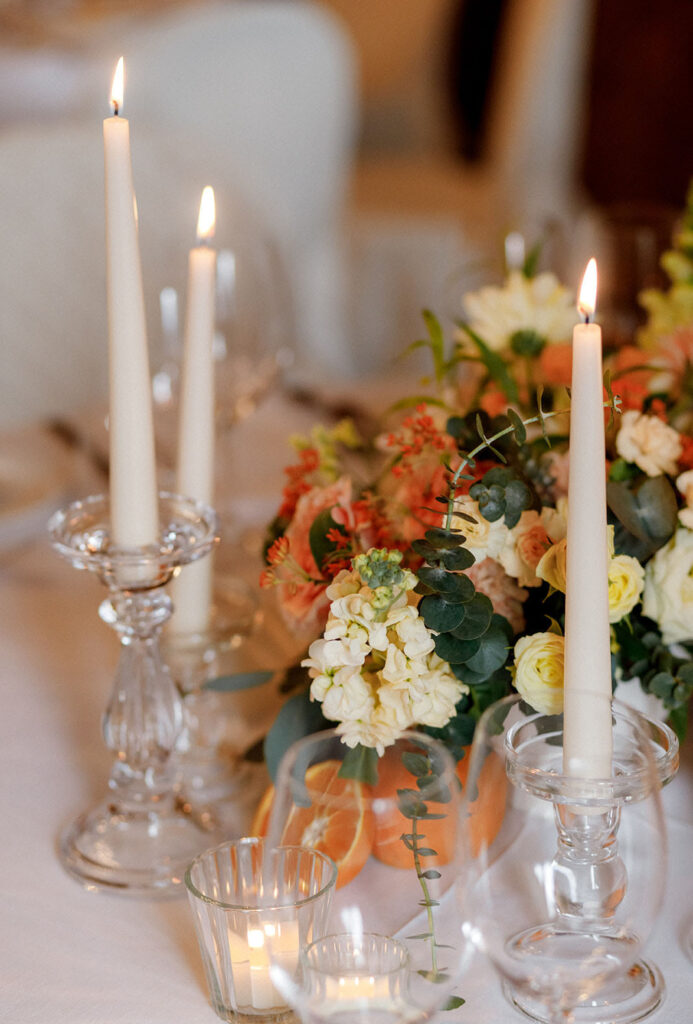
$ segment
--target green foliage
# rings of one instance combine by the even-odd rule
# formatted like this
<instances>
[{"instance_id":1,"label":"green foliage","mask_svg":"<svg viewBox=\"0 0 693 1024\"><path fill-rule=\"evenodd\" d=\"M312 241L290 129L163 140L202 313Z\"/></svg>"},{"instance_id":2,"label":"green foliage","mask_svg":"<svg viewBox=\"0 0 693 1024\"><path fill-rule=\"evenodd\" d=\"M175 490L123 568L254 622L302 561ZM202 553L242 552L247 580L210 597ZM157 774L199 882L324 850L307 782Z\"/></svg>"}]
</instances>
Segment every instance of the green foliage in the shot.
<instances>
[{"instance_id":1,"label":"green foliage","mask_svg":"<svg viewBox=\"0 0 693 1024\"><path fill-rule=\"evenodd\" d=\"M338 773L340 777L354 779L367 784L376 785L378 777L378 755L376 749L357 744L354 748L350 748L345 755Z\"/></svg>"},{"instance_id":2,"label":"green foliage","mask_svg":"<svg viewBox=\"0 0 693 1024\"><path fill-rule=\"evenodd\" d=\"M307 689L291 697L280 709L264 741L264 755L268 771L273 781L276 777L276 773L281 759L292 743L312 733L329 727L330 723L323 717L320 703L310 701Z\"/></svg>"},{"instance_id":3,"label":"green foliage","mask_svg":"<svg viewBox=\"0 0 693 1024\"><path fill-rule=\"evenodd\" d=\"M514 332L510 339L510 345L511 349L516 355L527 358L535 358L539 356L548 341L532 329L523 329Z\"/></svg>"},{"instance_id":4,"label":"green foliage","mask_svg":"<svg viewBox=\"0 0 693 1024\"><path fill-rule=\"evenodd\" d=\"M534 497L529 486L510 468L494 467L479 481L471 486L469 493L472 498L478 502L480 512L487 521L493 522L503 518L508 528L512 528L518 523L523 511L531 508L534 503Z\"/></svg>"},{"instance_id":5,"label":"green foliage","mask_svg":"<svg viewBox=\"0 0 693 1024\"><path fill-rule=\"evenodd\" d=\"M641 474L635 480L609 480L607 484L607 502L614 519L616 548L622 553L632 555L641 561L645 560L668 541L678 526L678 508L676 494L668 478L664 476L648 477Z\"/></svg>"},{"instance_id":6,"label":"green foliage","mask_svg":"<svg viewBox=\"0 0 693 1024\"><path fill-rule=\"evenodd\" d=\"M259 670L217 677L207 681L202 689L218 692L233 692L258 687L270 681L274 673L267 670Z\"/></svg>"},{"instance_id":7,"label":"green foliage","mask_svg":"<svg viewBox=\"0 0 693 1024\"><path fill-rule=\"evenodd\" d=\"M337 524L332 517L330 509L323 509L316 517L311 525L309 533L309 542L312 555L319 570L322 571L325 562L331 558L338 549L338 545L335 541L328 539L328 533L335 529L344 535L345 533L343 526Z\"/></svg>"},{"instance_id":8,"label":"green foliage","mask_svg":"<svg viewBox=\"0 0 693 1024\"><path fill-rule=\"evenodd\" d=\"M669 715L670 723L682 740L685 736L688 704L693 696L693 661L688 646L682 645L682 654L674 653L664 643L655 623L637 611L612 627L616 642L612 657L614 673L624 679L639 678L643 690L660 698Z\"/></svg>"},{"instance_id":9,"label":"green foliage","mask_svg":"<svg viewBox=\"0 0 693 1024\"><path fill-rule=\"evenodd\" d=\"M480 336L466 323L460 321L459 326L463 329L475 346L479 354L478 359L484 366L489 376L504 393L511 404L517 404L519 400L519 394L516 382L513 379L505 362L500 355L489 348Z\"/></svg>"}]
</instances>

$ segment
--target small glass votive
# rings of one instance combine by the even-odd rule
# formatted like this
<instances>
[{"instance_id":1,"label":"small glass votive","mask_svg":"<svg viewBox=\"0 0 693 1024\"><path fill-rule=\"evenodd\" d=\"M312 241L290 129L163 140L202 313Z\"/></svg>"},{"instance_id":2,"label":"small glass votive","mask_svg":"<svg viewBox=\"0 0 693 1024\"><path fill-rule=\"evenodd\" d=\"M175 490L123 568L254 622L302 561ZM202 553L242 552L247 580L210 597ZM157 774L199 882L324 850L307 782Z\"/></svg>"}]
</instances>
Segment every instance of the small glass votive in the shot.
<instances>
[{"instance_id":1,"label":"small glass votive","mask_svg":"<svg viewBox=\"0 0 693 1024\"><path fill-rule=\"evenodd\" d=\"M223 844L200 855L192 862L184 877L193 916L212 1005L219 1017L226 1022L257 1022L258 1018L277 1021L290 1018L294 1015L273 984L270 973L269 944L272 948L272 959L291 980L300 970L300 950L325 934L337 871L333 861L317 851L301 847L267 848L262 839L246 838Z\"/></svg>"},{"instance_id":2,"label":"small glass votive","mask_svg":"<svg viewBox=\"0 0 693 1024\"><path fill-rule=\"evenodd\" d=\"M336 1016L340 1019L367 1019L384 1014L383 1019L403 1019L409 1007L409 959L406 946L395 939L375 933L353 934L327 935L314 941L302 954L305 1001L309 1018L321 1020Z\"/></svg>"}]
</instances>

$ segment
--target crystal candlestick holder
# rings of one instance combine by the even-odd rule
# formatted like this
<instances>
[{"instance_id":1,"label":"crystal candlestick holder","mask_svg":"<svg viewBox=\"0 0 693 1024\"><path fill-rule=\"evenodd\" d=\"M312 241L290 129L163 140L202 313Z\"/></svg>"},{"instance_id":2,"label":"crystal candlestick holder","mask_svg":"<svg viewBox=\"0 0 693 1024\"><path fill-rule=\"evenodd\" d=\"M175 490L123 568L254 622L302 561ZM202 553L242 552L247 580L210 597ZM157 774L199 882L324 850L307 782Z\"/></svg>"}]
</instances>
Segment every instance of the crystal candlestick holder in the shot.
<instances>
[{"instance_id":1,"label":"crystal candlestick holder","mask_svg":"<svg viewBox=\"0 0 693 1024\"><path fill-rule=\"evenodd\" d=\"M155 895L182 891L184 871L193 857L211 843L206 822L186 812L175 791L173 755L183 723L182 700L159 653L159 631L171 613L171 600L163 589L180 567L209 553L217 538L217 519L213 510L195 501L163 492L159 498L160 541L134 549L118 548L111 539L108 498L97 495L71 504L51 517L48 527L53 547L77 569L92 571L110 591L98 610L101 618L119 634L121 652L112 692L103 720L103 738L115 758L108 785L109 793L103 801L80 816L62 833L59 856L67 870L89 888Z\"/></svg>"},{"instance_id":2,"label":"crystal candlestick holder","mask_svg":"<svg viewBox=\"0 0 693 1024\"><path fill-rule=\"evenodd\" d=\"M563 766L563 716L536 713L516 695L492 704L478 722L471 752L467 788L471 795L481 788L491 763L502 763L506 771L485 794L502 808L503 825L495 841L489 844L474 831L472 818L464 818L465 853L460 896L464 912L463 934L489 956L502 977L505 995L527 1018L552 1024L623 1024L643 1019L662 1002L664 986L660 971L641 955L662 903L666 863L665 826L659 790L677 772L678 745L673 731L604 696L603 709L611 718L613 746L610 775L593 779L566 775Z\"/></svg>"}]
</instances>

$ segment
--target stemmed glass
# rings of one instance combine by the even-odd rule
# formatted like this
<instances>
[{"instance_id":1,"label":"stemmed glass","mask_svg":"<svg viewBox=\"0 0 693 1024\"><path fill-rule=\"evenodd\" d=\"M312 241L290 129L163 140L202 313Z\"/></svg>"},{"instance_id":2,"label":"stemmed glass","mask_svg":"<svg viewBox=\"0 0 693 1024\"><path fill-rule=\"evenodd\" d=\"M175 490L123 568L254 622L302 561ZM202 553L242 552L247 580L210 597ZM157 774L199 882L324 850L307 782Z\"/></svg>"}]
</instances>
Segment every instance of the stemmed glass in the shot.
<instances>
[{"instance_id":1,"label":"stemmed glass","mask_svg":"<svg viewBox=\"0 0 693 1024\"><path fill-rule=\"evenodd\" d=\"M504 809L502 827L494 839L479 834L472 816L464 817L460 902L464 932L471 943L489 957L500 974L507 999L531 1018L553 1024L575 1020L596 1023L640 1020L661 1002L664 984L657 968L639 958L662 902L666 869L666 838L659 788L677 768L677 746L673 734L616 701L611 704L614 746L611 778L585 779L565 776L562 764L563 716L538 714L515 695L490 706L478 723L470 756L467 802L483 784L487 799ZM501 763L505 771L489 771L489 766Z\"/></svg>"},{"instance_id":2,"label":"stemmed glass","mask_svg":"<svg viewBox=\"0 0 693 1024\"><path fill-rule=\"evenodd\" d=\"M326 730L295 743L280 763L266 840L270 846L299 844L330 855L338 866L337 889L326 933L302 950L299 967L290 973L270 948L275 985L305 1021L423 1021L443 1007L460 1005L459 985L465 954L454 891L458 869L458 835L461 786L451 754L435 738L410 731L378 757L374 751L350 751L335 730Z\"/></svg>"}]
</instances>

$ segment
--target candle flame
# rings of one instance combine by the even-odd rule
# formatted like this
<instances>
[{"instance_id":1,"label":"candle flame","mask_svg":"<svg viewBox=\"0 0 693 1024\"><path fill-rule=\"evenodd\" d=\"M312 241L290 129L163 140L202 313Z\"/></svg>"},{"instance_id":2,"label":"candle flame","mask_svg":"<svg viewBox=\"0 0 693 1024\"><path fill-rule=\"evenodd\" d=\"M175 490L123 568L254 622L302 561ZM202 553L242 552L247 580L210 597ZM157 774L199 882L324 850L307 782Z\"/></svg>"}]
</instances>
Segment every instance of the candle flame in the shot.
<instances>
[{"instance_id":1,"label":"candle flame","mask_svg":"<svg viewBox=\"0 0 693 1024\"><path fill-rule=\"evenodd\" d=\"M586 267L581 286L577 305L578 311L587 321L594 314L596 306L597 280L597 266L595 258L591 258Z\"/></svg>"},{"instance_id":2,"label":"candle flame","mask_svg":"<svg viewBox=\"0 0 693 1024\"><path fill-rule=\"evenodd\" d=\"M123 102L124 88L124 59L121 55L117 63L113 79L111 93L111 102L115 114L118 114Z\"/></svg>"},{"instance_id":3,"label":"candle flame","mask_svg":"<svg viewBox=\"0 0 693 1024\"><path fill-rule=\"evenodd\" d=\"M197 228L197 236L199 241L208 240L214 235L215 223L215 200L213 188L207 185L203 190L201 198Z\"/></svg>"}]
</instances>

